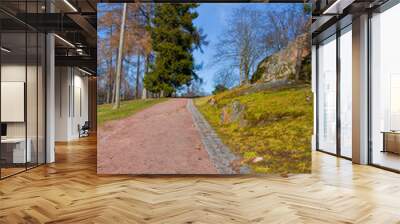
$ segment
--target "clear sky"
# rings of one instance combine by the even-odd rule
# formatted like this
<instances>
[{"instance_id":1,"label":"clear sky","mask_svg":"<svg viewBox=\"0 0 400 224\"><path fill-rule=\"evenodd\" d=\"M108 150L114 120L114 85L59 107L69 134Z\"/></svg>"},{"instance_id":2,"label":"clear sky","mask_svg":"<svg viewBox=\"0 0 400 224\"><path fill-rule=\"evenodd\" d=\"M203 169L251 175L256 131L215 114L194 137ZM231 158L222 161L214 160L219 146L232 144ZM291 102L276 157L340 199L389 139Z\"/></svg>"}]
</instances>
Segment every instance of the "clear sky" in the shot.
<instances>
[{"instance_id":1,"label":"clear sky","mask_svg":"<svg viewBox=\"0 0 400 224\"><path fill-rule=\"evenodd\" d=\"M203 46L203 54L198 50L194 51L194 56L196 64L203 64L203 68L196 73L204 80L203 86L204 90L209 93L214 89L213 75L219 70L219 66L210 66L213 62L213 56L215 52L215 45L218 41L218 36L223 34L224 30L226 29L228 17L232 14L235 9L241 7L246 7L255 8L263 10L282 10L289 5L287 4L265 3L203 3L195 10L199 13L199 17L193 22L197 27L202 28L204 32L207 36L208 46Z\"/></svg>"},{"instance_id":2,"label":"clear sky","mask_svg":"<svg viewBox=\"0 0 400 224\"><path fill-rule=\"evenodd\" d=\"M218 37L224 34L224 31L227 27L227 20L234 10L241 7L245 7L263 10L263 11L274 10L285 10L291 3L280 3L282 4L274 3L201 3L199 7L195 9L199 15L194 21L194 23L198 28L202 28L205 35L207 35L208 46L203 46L203 53L196 49L194 53L195 63L203 65L202 69L197 71L197 74L204 80L203 88L207 93L211 93L214 88L213 76L221 68L217 66L210 66L213 62L213 56L215 53L215 45L218 41ZM105 4L99 4L99 8L108 7L109 3ZM103 37L104 32L98 32L99 38Z\"/></svg>"}]
</instances>

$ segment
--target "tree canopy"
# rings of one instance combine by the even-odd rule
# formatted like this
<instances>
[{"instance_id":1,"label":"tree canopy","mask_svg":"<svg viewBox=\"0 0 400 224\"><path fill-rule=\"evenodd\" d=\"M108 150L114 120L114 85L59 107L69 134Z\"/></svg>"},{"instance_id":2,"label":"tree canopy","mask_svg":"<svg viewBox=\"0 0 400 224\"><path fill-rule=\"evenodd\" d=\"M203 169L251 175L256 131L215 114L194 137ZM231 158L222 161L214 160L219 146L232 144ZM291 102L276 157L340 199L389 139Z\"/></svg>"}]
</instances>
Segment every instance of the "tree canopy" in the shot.
<instances>
[{"instance_id":1,"label":"tree canopy","mask_svg":"<svg viewBox=\"0 0 400 224\"><path fill-rule=\"evenodd\" d=\"M151 41L155 57L154 63L150 64L150 70L145 76L144 82L146 89L154 93L161 93L165 96L169 96L185 85L190 85L192 81L199 78L195 72L196 68L192 52L196 49L200 48L202 44L206 44L205 39L201 31L194 26L193 21L199 16L194 10L199 4L155 4L154 15L150 32L151 34Z\"/></svg>"}]
</instances>

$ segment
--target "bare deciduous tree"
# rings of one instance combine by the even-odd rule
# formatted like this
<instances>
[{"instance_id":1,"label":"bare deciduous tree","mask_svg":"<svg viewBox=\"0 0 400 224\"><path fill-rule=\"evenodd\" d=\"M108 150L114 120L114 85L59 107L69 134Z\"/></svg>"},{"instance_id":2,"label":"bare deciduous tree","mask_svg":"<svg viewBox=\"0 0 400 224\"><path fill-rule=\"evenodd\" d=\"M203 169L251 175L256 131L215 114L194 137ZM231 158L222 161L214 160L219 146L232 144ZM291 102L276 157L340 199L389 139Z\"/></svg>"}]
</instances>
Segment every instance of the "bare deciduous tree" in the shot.
<instances>
[{"instance_id":1,"label":"bare deciduous tree","mask_svg":"<svg viewBox=\"0 0 400 224\"><path fill-rule=\"evenodd\" d=\"M215 63L228 63L227 66L233 66L239 69L240 83L243 84L247 83L251 74L254 70L257 63L263 54L262 39L262 23L260 19L261 15L261 11L244 7L241 7L234 11L227 22L228 24L226 29L216 45L216 54L214 55Z\"/></svg>"},{"instance_id":2,"label":"bare deciduous tree","mask_svg":"<svg viewBox=\"0 0 400 224\"><path fill-rule=\"evenodd\" d=\"M265 10L243 7L237 9L230 15L227 23L227 27L223 32L216 46L216 53L214 56L214 64L227 68L234 66L234 70L239 72L240 84L247 83L251 75L255 70L257 65L261 59L283 49L300 35L309 32L310 21L310 14L307 8L308 4L292 4L284 8ZM295 77L297 81L301 68L303 51L306 46L298 45L296 64L296 72ZM221 73L219 72L216 79L223 79L226 72Z\"/></svg>"},{"instance_id":3,"label":"bare deciduous tree","mask_svg":"<svg viewBox=\"0 0 400 224\"><path fill-rule=\"evenodd\" d=\"M126 68L121 70L120 83L120 95L127 99L133 97L140 97L143 80L143 74L148 66L148 60L150 57L152 49L151 45L150 36L147 27L151 18L151 13L149 16L145 13L152 11L145 8L151 9L152 3L143 4L137 3L132 3L127 5L125 25L125 39L122 50L122 60ZM99 42L98 60L99 70L102 74L99 73L99 84L98 86L100 98L100 102L115 103L116 93L116 68L118 51L120 42L121 24L121 12L123 8L123 4L108 4L107 7L100 5L99 13L98 28L100 37Z\"/></svg>"},{"instance_id":4,"label":"bare deciduous tree","mask_svg":"<svg viewBox=\"0 0 400 224\"><path fill-rule=\"evenodd\" d=\"M305 42L308 43L309 41L309 28L311 24L310 6L306 4L292 4L285 9L280 11L274 10L267 11L264 15L265 27L264 31L264 35L265 51L270 54L279 51L283 49L291 42L303 34L306 35L306 41L300 41L297 46L296 67L295 81L299 80L299 76L301 68L303 50L310 46L304 46L301 44Z\"/></svg>"},{"instance_id":5,"label":"bare deciduous tree","mask_svg":"<svg viewBox=\"0 0 400 224\"><path fill-rule=\"evenodd\" d=\"M226 67L228 68L223 68L218 71L214 76L214 85L216 86L220 85L225 87L227 88L231 88L236 85L238 81L237 77L235 77L235 74L232 67Z\"/></svg>"}]
</instances>

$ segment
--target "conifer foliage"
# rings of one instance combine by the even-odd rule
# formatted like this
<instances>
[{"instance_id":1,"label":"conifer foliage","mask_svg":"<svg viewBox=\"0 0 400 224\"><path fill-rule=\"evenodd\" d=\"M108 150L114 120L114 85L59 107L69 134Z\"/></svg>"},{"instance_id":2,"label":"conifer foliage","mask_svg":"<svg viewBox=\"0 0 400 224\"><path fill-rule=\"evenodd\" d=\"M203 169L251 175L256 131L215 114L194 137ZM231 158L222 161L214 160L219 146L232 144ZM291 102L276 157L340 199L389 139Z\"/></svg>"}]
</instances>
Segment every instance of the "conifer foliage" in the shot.
<instances>
[{"instance_id":1,"label":"conifer foliage","mask_svg":"<svg viewBox=\"0 0 400 224\"><path fill-rule=\"evenodd\" d=\"M198 14L195 10L199 4L156 4L152 24L150 31L151 35L151 41L155 58L153 63L150 66L150 70L145 76L144 83L147 90L162 96L170 96L182 87L190 85L192 81L197 79L195 62L192 54L195 49L200 48L202 44L206 44L205 39L201 31L194 26L193 20L197 18Z\"/></svg>"}]
</instances>

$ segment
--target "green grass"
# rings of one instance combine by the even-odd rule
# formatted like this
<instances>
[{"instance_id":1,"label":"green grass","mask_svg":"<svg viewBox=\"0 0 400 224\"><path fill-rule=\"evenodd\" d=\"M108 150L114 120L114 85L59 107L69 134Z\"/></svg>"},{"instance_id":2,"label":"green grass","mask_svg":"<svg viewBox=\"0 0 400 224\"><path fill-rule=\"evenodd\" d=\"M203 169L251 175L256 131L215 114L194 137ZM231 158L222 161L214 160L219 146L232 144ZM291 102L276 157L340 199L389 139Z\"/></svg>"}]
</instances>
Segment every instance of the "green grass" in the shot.
<instances>
[{"instance_id":1,"label":"green grass","mask_svg":"<svg viewBox=\"0 0 400 224\"><path fill-rule=\"evenodd\" d=\"M113 120L124 118L129 116L139 111L149 107L158 103L166 101L166 99L161 98L163 99L156 99L136 100L122 101L119 109L112 109L113 105L111 104L107 104L99 105L97 108L98 124L101 125L108 121Z\"/></svg>"},{"instance_id":2,"label":"green grass","mask_svg":"<svg viewBox=\"0 0 400 224\"><path fill-rule=\"evenodd\" d=\"M220 136L223 142L229 146L233 152L242 156L243 162L250 166L255 173L306 173L311 172L311 138L313 126L313 104L311 88L309 84L277 90L269 90L249 94L241 95L247 87L243 87L221 93L215 96L207 97L196 100L195 104ZM238 101L245 106L242 123L238 121L229 123L223 124L221 120L221 114L222 110L225 106L230 105L234 101ZM263 161L255 163L251 162L252 158L262 157ZM212 105L207 101L212 97L216 100L216 105Z\"/></svg>"}]
</instances>

